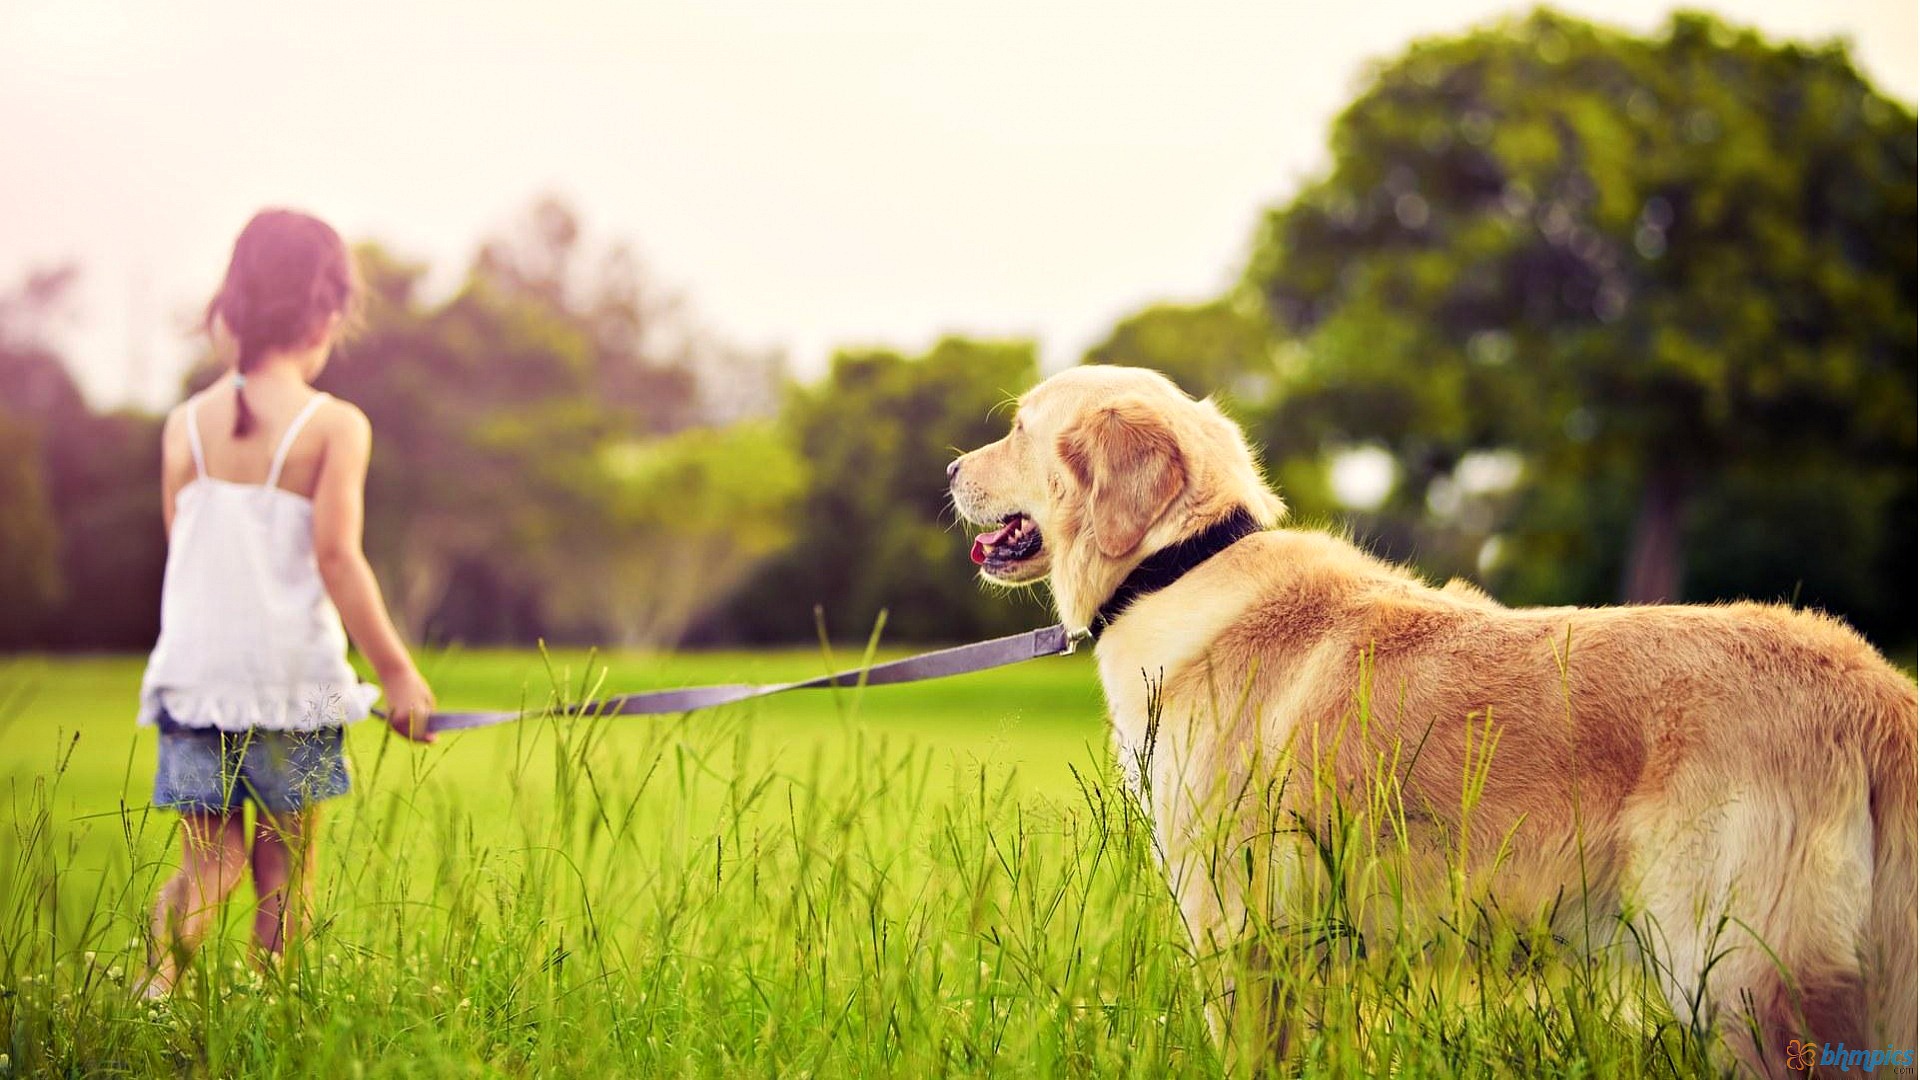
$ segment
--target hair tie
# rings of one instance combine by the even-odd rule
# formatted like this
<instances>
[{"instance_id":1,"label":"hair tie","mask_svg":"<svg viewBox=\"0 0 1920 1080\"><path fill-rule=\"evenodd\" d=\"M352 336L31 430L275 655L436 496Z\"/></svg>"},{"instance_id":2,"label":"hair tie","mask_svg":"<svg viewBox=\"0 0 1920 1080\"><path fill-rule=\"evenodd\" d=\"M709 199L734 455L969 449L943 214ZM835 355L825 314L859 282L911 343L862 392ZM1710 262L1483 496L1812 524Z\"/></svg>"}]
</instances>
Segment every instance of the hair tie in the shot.
<instances>
[{"instance_id":1,"label":"hair tie","mask_svg":"<svg viewBox=\"0 0 1920 1080\"><path fill-rule=\"evenodd\" d=\"M243 389L246 383L246 378L244 374L236 371L231 378L232 385L237 390Z\"/></svg>"}]
</instances>

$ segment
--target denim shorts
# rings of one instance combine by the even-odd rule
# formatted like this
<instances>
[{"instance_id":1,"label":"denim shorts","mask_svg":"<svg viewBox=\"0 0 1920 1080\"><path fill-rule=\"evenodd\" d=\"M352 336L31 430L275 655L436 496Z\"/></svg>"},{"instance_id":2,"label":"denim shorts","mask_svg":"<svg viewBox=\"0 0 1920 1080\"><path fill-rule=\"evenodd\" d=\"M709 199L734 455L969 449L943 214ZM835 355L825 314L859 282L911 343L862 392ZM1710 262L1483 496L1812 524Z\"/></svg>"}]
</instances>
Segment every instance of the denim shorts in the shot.
<instances>
[{"instance_id":1,"label":"denim shorts","mask_svg":"<svg viewBox=\"0 0 1920 1080\"><path fill-rule=\"evenodd\" d=\"M343 750L343 727L333 726L303 731L254 729L234 732L181 726L163 712L158 719L159 744L153 803L160 808L215 813L236 810L246 798L268 813L292 813L316 802L348 793L350 781Z\"/></svg>"}]
</instances>

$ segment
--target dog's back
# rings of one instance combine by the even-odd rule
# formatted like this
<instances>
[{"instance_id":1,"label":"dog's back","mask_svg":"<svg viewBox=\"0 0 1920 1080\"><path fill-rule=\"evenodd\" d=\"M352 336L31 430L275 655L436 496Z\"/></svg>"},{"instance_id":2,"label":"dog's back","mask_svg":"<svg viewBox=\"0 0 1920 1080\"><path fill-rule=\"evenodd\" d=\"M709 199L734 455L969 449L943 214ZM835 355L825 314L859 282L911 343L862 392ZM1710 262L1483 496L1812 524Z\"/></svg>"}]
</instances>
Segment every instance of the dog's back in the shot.
<instances>
[{"instance_id":1,"label":"dog's back","mask_svg":"<svg viewBox=\"0 0 1920 1080\"><path fill-rule=\"evenodd\" d=\"M1809 1036L1820 1043L1909 1048L1915 1043L1915 744L1919 709L1913 684L1842 624L1820 615L1755 604L1608 610L1620 643L1616 662L1593 676L1588 690L1624 723L1641 716L1647 764L1622 809L1628 910L1655 949L1675 1012L1704 995L1732 1023L1749 1010L1758 1029L1753 1062L1771 1068L1789 1039Z\"/></svg>"}]
</instances>

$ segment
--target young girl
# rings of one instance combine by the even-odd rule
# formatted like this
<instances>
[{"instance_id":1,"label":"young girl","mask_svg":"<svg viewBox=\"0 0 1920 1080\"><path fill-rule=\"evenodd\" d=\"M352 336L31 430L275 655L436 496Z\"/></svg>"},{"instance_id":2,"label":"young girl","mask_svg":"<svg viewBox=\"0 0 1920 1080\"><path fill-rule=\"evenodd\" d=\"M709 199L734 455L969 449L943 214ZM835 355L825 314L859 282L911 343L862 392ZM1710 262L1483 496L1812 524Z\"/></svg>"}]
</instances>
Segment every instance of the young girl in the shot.
<instances>
[{"instance_id":1,"label":"young girl","mask_svg":"<svg viewBox=\"0 0 1920 1080\"><path fill-rule=\"evenodd\" d=\"M361 547L364 486L371 444L370 425L360 409L310 388L359 299L351 255L333 228L306 214L271 209L254 216L237 239L224 283L207 308L207 330L234 346L233 374L187 400L168 416L163 433L163 507L169 535L159 638L143 679L139 723L160 729L154 804L182 812L184 838L181 869L161 890L154 917L155 946L149 993L165 993L250 862L258 902L253 934L265 957L277 955L305 922L319 801L346 793L349 783L342 747L342 725L363 718L383 692L395 732L430 742L425 723L435 700L394 628ZM348 632L378 674L380 689L361 684L345 658ZM257 806L251 846L245 830L243 801Z\"/></svg>"}]
</instances>

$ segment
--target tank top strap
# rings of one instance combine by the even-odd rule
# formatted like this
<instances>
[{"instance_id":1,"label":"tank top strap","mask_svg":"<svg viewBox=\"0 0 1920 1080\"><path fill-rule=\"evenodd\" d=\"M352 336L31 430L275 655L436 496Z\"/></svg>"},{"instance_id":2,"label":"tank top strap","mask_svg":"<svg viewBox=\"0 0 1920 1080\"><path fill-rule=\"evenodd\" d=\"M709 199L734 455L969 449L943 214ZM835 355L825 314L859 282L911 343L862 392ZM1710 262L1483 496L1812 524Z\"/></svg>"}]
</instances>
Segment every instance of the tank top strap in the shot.
<instances>
[{"instance_id":1,"label":"tank top strap","mask_svg":"<svg viewBox=\"0 0 1920 1080\"><path fill-rule=\"evenodd\" d=\"M283 436L273 458L265 485L269 488L278 488L279 479L287 457L298 435L311 416L329 395L324 392L317 392L296 415Z\"/></svg>"},{"instance_id":2,"label":"tank top strap","mask_svg":"<svg viewBox=\"0 0 1920 1080\"><path fill-rule=\"evenodd\" d=\"M197 398L191 396L186 403L185 417L190 451L197 477L203 479L207 477L203 446L197 421Z\"/></svg>"}]
</instances>

